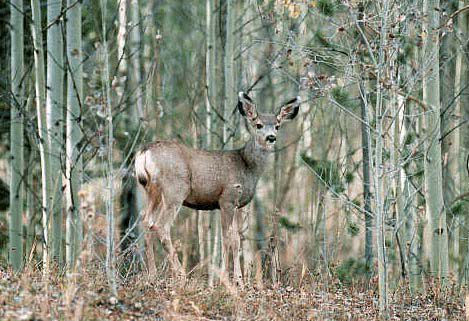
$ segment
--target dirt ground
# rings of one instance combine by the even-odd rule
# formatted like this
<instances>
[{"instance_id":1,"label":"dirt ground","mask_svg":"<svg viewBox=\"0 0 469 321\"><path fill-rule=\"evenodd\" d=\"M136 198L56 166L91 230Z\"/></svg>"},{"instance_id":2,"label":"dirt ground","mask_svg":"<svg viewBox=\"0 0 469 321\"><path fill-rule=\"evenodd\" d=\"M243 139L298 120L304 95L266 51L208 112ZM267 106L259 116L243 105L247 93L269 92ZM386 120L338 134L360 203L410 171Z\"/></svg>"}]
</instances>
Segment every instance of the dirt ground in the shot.
<instances>
[{"instance_id":1,"label":"dirt ground","mask_svg":"<svg viewBox=\"0 0 469 321\"><path fill-rule=\"evenodd\" d=\"M366 284L345 285L333 280L312 276L304 279L301 286L285 284L273 287L268 285L261 286L247 285L240 289L226 282L211 288L198 277L189 278L184 284L162 276L151 281L143 273L132 276L119 283L117 297L111 296L103 273L98 270L89 275L75 275L70 278L62 277L43 283L40 272L25 272L19 277L6 270L0 270L0 320L165 320L379 320L376 283L372 280ZM461 289L450 285L444 292L426 285L422 293L411 295L404 284L390 290L389 305L389 316L391 320L464 320L465 313L463 296L459 294Z\"/></svg>"}]
</instances>

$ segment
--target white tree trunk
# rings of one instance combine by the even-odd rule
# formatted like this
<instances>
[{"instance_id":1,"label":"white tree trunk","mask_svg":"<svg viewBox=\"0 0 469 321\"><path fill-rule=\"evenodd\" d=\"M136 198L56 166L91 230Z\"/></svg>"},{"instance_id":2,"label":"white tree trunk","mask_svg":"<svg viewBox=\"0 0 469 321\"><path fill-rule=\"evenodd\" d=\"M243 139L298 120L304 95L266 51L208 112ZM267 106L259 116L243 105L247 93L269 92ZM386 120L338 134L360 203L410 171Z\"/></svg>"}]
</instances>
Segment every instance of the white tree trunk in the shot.
<instances>
[{"instance_id":1,"label":"white tree trunk","mask_svg":"<svg viewBox=\"0 0 469 321\"><path fill-rule=\"evenodd\" d=\"M11 156L10 162L11 170L10 193L9 252L9 257L10 263L14 271L21 271L23 264L23 247L22 243L23 239L22 229L23 199L23 190L22 177L24 173L24 106L24 83L22 82L24 71L24 47L23 0L13 0L10 5L10 24L11 46L11 91L12 95L11 110L10 140Z\"/></svg>"},{"instance_id":2,"label":"white tree trunk","mask_svg":"<svg viewBox=\"0 0 469 321\"><path fill-rule=\"evenodd\" d=\"M107 232L106 243L106 272L111 292L115 296L117 296L117 290L115 266L115 255L114 232L114 194L113 159L113 145L114 141L113 122L111 99L109 61L107 38L106 32L107 32L106 24L107 10L107 0L101 0L101 12L102 26L101 30L102 34L102 42L104 57L104 64L103 83L105 91L105 101L106 105L108 126L107 149L107 163L106 165L108 197L106 201Z\"/></svg>"},{"instance_id":3,"label":"white tree trunk","mask_svg":"<svg viewBox=\"0 0 469 321\"><path fill-rule=\"evenodd\" d=\"M62 2L55 0L48 0L47 9L47 24L50 26L47 30L47 90L46 104L47 126L50 148L50 164L51 172L55 174L51 177L52 191L50 208L51 212L51 257L55 263L61 265L63 260L61 248L62 240L62 192L61 157L63 149L63 135L62 131L63 123L63 83L64 79L63 62L63 52L62 21L61 16Z\"/></svg>"},{"instance_id":4,"label":"white tree trunk","mask_svg":"<svg viewBox=\"0 0 469 321\"><path fill-rule=\"evenodd\" d=\"M216 64L215 55L216 43L215 39L216 35L215 12L215 0L206 0L206 40L207 38L206 45L206 148L212 148L212 139L211 135L212 127L212 110L215 105L216 93L217 93L215 79L215 68Z\"/></svg>"},{"instance_id":5,"label":"white tree trunk","mask_svg":"<svg viewBox=\"0 0 469 321\"><path fill-rule=\"evenodd\" d=\"M372 163L371 156L371 139L368 102L366 97L367 93L364 85L361 82L360 89L363 100L361 104L361 114L363 121L361 125L362 149L363 161L362 159L363 181L363 190L365 225L365 261L367 268L371 269L373 264L373 215L371 205L372 200L370 175L372 174L370 170L370 164Z\"/></svg>"},{"instance_id":6,"label":"white tree trunk","mask_svg":"<svg viewBox=\"0 0 469 321\"><path fill-rule=\"evenodd\" d=\"M155 1L147 1L144 11L145 12L144 21L143 57L144 72L144 78L146 79L146 83L144 87L145 95L144 110L148 110L148 108L154 108L155 104L154 99L155 73L158 57L156 56L157 52L155 44L158 33L156 29L154 11Z\"/></svg>"},{"instance_id":7,"label":"white tree trunk","mask_svg":"<svg viewBox=\"0 0 469 321\"><path fill-rule=\"evenodd\" d=\"M441 108L440 104L439 65L439 9L439 0L424 0L424 10L423 31L426 35L425 39L423 56L430 61L429 68L424 72L423 81L423 100L428 108L425 118L425 148L424 159L426 214L428 223L428 227L426 232L430 240L430 254L429 252L430 262L431 274L444 280L448 275L448 238L446 220L446 213L443 202L442 177L441 145L439 140L440 136L440 116Z\"/></svg>"},{"instance_id":8,"label":"white tree trunk","mask_svg":"<svg viewBox=\"0 0 469 321\"><path fill-rule=\"evenodd\" d=\"M66 50L67 60L67 92L66 115L66 172L65 176L66 214L66 262L69 272L74 266L77 252L80 247L82 236L82 221L78 214L79 204L78 193L81 188L82 176L82 163L79 148L79 143L82 137L80 126L81 122L81 112L80 107L83 100L82 44L82 26L81 22L82 10L82 4L73 0L67 0L67 10L66 15L67 21L66 32L67 46Z\"/></svg>"},{"instance_id":9,"label":"white tree trunk","mask_svg":"<svg viewBox=\"0 0 469 321\"><path fill-rule=\"evenodd\" d=\"M224 102L224 109L223 116L224 120L223 135L223 141L225 149L230 149L232 146L234 129L233 127L232 112L236 105L236 101L237 93L235 87L235 74L234 51L234 46L235 38L234 40L235 18L235 0L227 0L226 3L227 7L226 20L226 34L225 45L224 68L225 83Z\"/></svg>"},{"instance_id":10,"label":"white tree trunk","mask_svg":"<svg viewBox=\"0 0 469 321\"><path fill-rule=\"evenodd\" d=\"M206 0L206 31L207 35L206 50L206 135L206 148L210 149L215 147L212 135L214 117L213 117L215 108L217 108L219 100L217 94L220 86L217 86L216 75L217 58L216 25L216 0ZM220 262L221 254L219 249L221 249L220 226L220 220L219 213L212 211L209 215L205 215L204 220L208 220L203 224L208 226L208 230L203 232L208 232L208 237L206 237L208 257L208 282L210 286L213 286L215 278L216 270L220 268Z\"/></svg>"},{"instance_id":11,"label":"white tree trunk","mask_svg":"<svg viewBox=\"0 0 469 321\"><path fill-rule=\"evenodd\" d=\"M464 137L464 133L458 125L464 119L463 114L463 104L461 92L463 85L467 85L468 76L467 59L464 61L465 49L467 45L467 14L463 13L458 16L457 29L457 34L462 43L461 47L458 48L456 59L455 74L455 83L454 87L455 103L454 111L450 117L453 121L448 122L451 124L445 131L455 130L451 134L451 144L449 148L450 155L449 160L448 169L453 179L454 188L452 195L452 199L458 197L468 186L464 186L465 166L465 161L466 153L463 152ZM460 226L464 225L464 220L467 220L465 213L456 213L454 232L454 254L457 259L457 269L460 281L463 275L464 261L465 250L461 252L460 241ZM458 9L464 8L466 4L466 0L459 0ZM462 258L460 254L463 254Z\"/></svg>"},{"instance_id":12,"label":"white tree trunk","mask_svg":"<svg viewBox=\"0 0 469 321\"><path fill-rule=\"evenodd\" d=\"M31 256L31 251L33 251L33 246L35 237L37 220L36 205L36 199L34 193L30 193L34 189L36 170L38 169L28 165L26 175L26 189L27 193L25 193L26 210L25 253L25 257L27 264L29 259ZM31 150L28 154L25 163L29 165L34 163L36 156L36 150ZM30 94L27 100L27 106L26 111L29 115L33 108L32 94Z\"/></svg>"},{"instance_id":13,"label":"white tree trunk","mask_svg":"<svg viewBox=\"0 0 469 321\"><path fill-rule=\"evenodd\" d=\"M52 196L50 166L50 155L49 140L46 126L45 95L45 81L44 56L42 38L41 13L39 0L31 0L32 18L33 22L32 29L36 83L35 82L36 94L36 101L39 141L39 148L41 163L42 200L42 221L44 245L43 246L43 275L47 276L49 272L49 257L50 253L49 222L51 210L50 209L50 197Z\"/></svg>"},{"instance_id":14,"label":"white tree trunk","mask_svg":"<svg viewBox=\"0 0 469 321\"><path fill-rule=\"evenodd\" d=\"M381 82L381 78L384 74L386 49L388 44L387 39L388 21L390 12L389 1L385 0L383 3L381 15L381 27L380 40L378 52L377 70L376 95L376 119L375 117L376 128L375 161L373 167L373 175L375 194L376 236L377 246L378 270L379 308L380 314L386 317L388 312L388 287L387 262L385 242L385 224L386 213L384 188L385 184L383 153L384 145L384 117L386 110L386 106L384 105L383 90Z\"/></svg>"},{"instance_id":15,"label":"white tree trunk","mask_svg":"<svg viewBox=\"0 0 469 321\"><path fill-rule=\"evenodd\" d=\"M141 73L141 63L140 54L141 50L140 45L141 47L140 25L139 0L131 0L130 5L130 53L132 65L132 84L135 89L136 109L131 107L131 118L135 120L135 124L139 120L143 119L144 116L143 105L142 78Z\"/></svg>"},{"instance_id":16,"label":"white tree trunk","mask_svg":"<svg viewBox=\"0 0 469 321\"><path fill-rule=\"evenodd\" d=\"M116 89L117 96L121 105L123 110L125 110L124 94L126 87L127 73L128 59L126 51L127 37L127 24L128 4L127 0L117 0L118 8L118 21L117 48L117 57L119 77L119 85Z\"/></svg>"}]
</instances>

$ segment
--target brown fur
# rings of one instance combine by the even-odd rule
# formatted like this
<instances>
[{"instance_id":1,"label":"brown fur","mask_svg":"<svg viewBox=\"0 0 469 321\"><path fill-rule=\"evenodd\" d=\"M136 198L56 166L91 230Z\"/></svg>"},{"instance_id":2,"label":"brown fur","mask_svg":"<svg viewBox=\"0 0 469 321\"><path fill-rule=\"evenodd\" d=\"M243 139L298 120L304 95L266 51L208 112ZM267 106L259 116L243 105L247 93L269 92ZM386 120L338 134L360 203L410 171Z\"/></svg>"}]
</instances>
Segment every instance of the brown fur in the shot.
<instances>
[{"instance_id":1,"label":"brown fur","mask_svg":"<svg viewBox=\"0 0 469 321\"><path fill-rule=\"evenodd\" d=\"M170 228L182 205L199 210L209 210L220 209L223 238L223 254L226 269L228 265L228 252L232 247L234 262L235 276L241 283L241 271L239 258L240 242L238 231L240 215L238 210L248 204L254 196L257 183L264 169L268 154L273 148L277 132L283 120L295 117L298 112L298 100L291 101L281 109L278 115L258 115L256 107L252 100L241 94L238 107L249 123L255 133L242 149L227 151L210 151L193 149L174 141L157 141L142 148L136 155L135 167L138 180L145 191L148 203L144 215L144 224L147 229L155 232L169 256L172 267L180 274L184 274L171 241ZM150 274L155 272L154 259L151 243L151 233L146 233L146 247Z\"/></svg>"}]
</instances>

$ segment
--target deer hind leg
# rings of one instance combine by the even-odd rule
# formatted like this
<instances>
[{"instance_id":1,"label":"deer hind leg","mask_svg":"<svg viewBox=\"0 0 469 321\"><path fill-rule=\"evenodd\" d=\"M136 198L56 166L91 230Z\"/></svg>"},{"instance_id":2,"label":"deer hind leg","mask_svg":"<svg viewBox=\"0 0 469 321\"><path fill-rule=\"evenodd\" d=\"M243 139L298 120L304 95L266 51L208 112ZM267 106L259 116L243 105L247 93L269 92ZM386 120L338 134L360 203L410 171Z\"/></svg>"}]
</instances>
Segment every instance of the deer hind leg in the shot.
<instances>
[{"instance_id":1,"label":"deer hind leg","mask_svg":"<svg viewBox=\"0 0 469 321\"><path fill-rule=\"evenodd\" d=\"M165 210L161 212L157 225L153 227L161 243L163 248L167 254L169 262L171 267L178 277L185 278L185 273L179 260L177 252L173 245L171 238L171 233L170 229L183 203L179 204L175 204L167 206Z\"/></svg>"},{"instance_id":2,"label":"deer hind leg","mask_svg":"<svg viewBox=\"0 0 469 321\"><path fill-rule=\"evenodd\" d=\"M155 233L152 232L152 228L156 221L157 216L163 206L161 190L156 184L146 182L140 186L144 192L147 205L142 214L142 221L144 237L145 255L147 268L149 276L154 277L156 274L156 264L154 252L154 239Z\"/></svg>"},{"instance_id":3,"label":"deer hind leg","mask_svg":"<svg viewBox=\"0 0 469 321\"><path fill-rule=\"evenodd\" d=\"M156 264L153 245L154 243L154 234L151 229L154 223L155 208L155 204L150 204L145 211L143 218L144 234L145 252L146 262L149 276L156 276Z\"/></svg>"},{"instance_id":4,"label":"deer hind leg","mask_svg":"<svg viewBox=\"0 0 469 321\"><path fill-rule=\"evenodd\" d=\"M153 235L147 231L146 231L144 235L145 249L145 254L147 267L149 276L153 277L156 276L156 265L154 253L153 248Z\"/></svg>"},{"instance_id":5,"label":"deer hind leg","mask_svg":"<svg viewBox=\"0 0 469 321\"><path fill-rule=\"evenodd\" d=\"M145 232L145 241L146 253L149 266L149 273L154 275L156 272L153 247L153 242L154 234L160 241L163 248L168 256L168 260L173 271L179 276L184 277L184 273L178 258L177 253L171 240L170 229L188 192L189 186L183 183L173 184L169 184L172 182L167 182L161 177L158 185L151 185L148 189L148 195L153 196L152 201L149 205L144 220Z\"/></svg>"},{"instance_id":6,"label":"deer hind leg","mask_svg":"<svg viewBox=\"0 0 469 321\"><path fill-rule=\"evenodd\" d=\"M164 181L162 185L162 203L164 204L161 211L158 211L158 215L155 223L152 228L155 232L161 243L163 248L168 256L168 260L173 271L178 277L185 278L185 274L178 258L177 252L173 245L171 237L171 228L183 203L183 202L187 195L189 190L189 185L184 183L183 181L175 183L171 180L167 181Z\"/></svg>"}]
</instances>

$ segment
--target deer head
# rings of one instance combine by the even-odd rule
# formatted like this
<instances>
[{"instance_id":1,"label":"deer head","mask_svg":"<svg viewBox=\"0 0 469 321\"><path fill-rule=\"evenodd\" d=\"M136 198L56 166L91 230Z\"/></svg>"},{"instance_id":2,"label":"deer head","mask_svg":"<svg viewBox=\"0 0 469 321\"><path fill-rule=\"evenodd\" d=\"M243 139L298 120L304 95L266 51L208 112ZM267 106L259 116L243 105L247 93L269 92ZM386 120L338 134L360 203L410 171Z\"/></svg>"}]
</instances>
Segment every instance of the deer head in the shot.
<instances>
[{"instance_id":1,"label":"deer head","mask_svg":"<svg viewBox=\"0 0 469 321\"><path fill-rule=\"evenodd\" d=\"M277 140L277 133L284 122L295 118L299 112L300 98L298 97L295 98L282 105L276 115L272 114L259 114L257 111L257 106L249 96L243 92L240 92L238 96L238 109L241 115L245 117L249 125L250 131L253 135L256 143L260 148L267 150L272 150Z\"/></svg>"}]
</instances>

